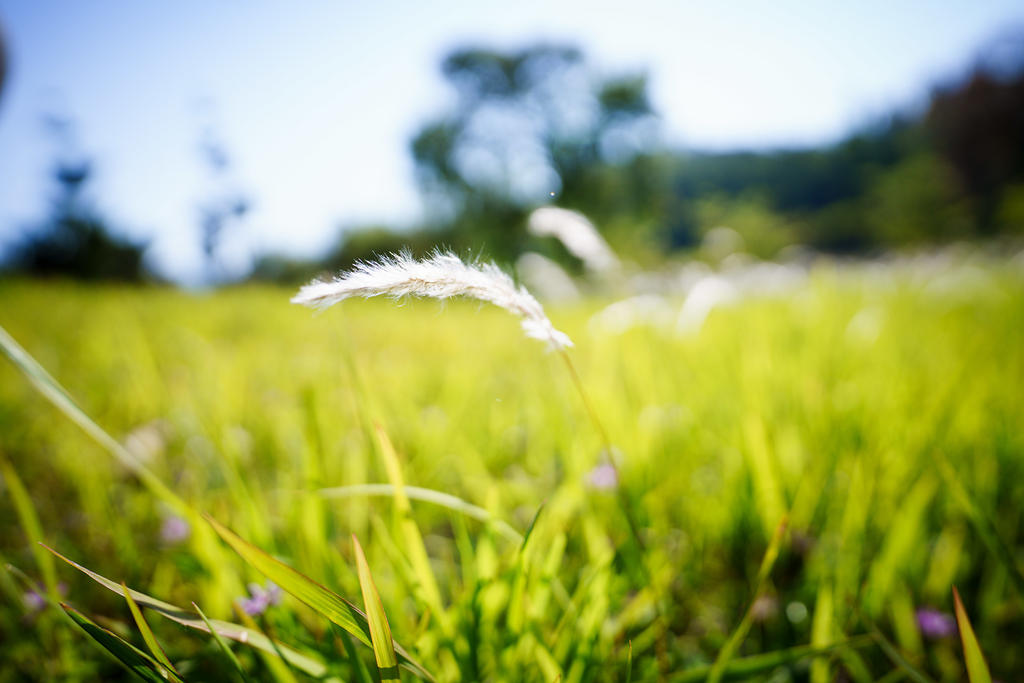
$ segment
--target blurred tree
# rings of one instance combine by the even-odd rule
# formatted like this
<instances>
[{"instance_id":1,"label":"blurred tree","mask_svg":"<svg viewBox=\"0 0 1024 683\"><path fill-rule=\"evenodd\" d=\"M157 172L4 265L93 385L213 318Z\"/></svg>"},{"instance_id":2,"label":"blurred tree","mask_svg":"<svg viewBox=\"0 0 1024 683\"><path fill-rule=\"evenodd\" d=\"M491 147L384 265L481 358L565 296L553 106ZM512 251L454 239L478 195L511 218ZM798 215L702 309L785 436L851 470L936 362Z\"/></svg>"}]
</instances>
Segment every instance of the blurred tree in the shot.
<instances>
[{"instance_id":1,"label":"blurred tree","mask_svg":"<svg viewBox=\"0 0 1024 683\"><path fill-rule=\"evenodd\" d=\"M795 239L794 229L791 219L770 208L764 197L755 195L747 195L732 199L715 196L704 197L697 201L695 209L701 233L705 235L711 230L720 227L730 228L740 238L744 251L762 258L774 258L782 248L793 243Z\"/></svg>"},{"instance_id":2,"label":"blurred tree","mask_svg":"<svg viewBox=\"0 0 1024 683\"><path fill-rule=\"evenodd\" d=\"M209 195L201 203L199 209L199 222L202 248L207 267L207 277L213 281L222 280L225 276L218 257L218 250L222 245L226 229L241 223L249 212L251 202L246 195L236 187L231 177L231 160L223 141L208 128L203 136L200 146L201 157L209 172L211 189Z\"/></svg>"},{"instance_id":3,"label":"blurred tree","mask_svg":"<svg viewBox=\"0 0 1024 683\"><path fill-rule=\"evenodd\" d=\"M1024 235L1024 182L1007 186L1002 192L998 208L995 217L995 228L997 232L1008 234Z\"/></svg>"},{"instance_id":4,"label":"blurred tree","mask_svg":"<svg viewBox=\"0 0 1024 683\"><path fill-rule=\"evenodd\" d=\"M106 221L89 202L85 189L93 174L92 161L81 158L71 161L66 150L64 159L54 165L53 176L58 188L49 217L37 229L30 231L21 243L15 246L9 264L14 270L35 276L62 276L87 280L114 280L136 282L143 280L146 275L143 260L146 244L129 241L115 235ZM58 117L49 117L46 122L52 134L66 147L70 146L70 123Z\"/></svg>"},{"instance_id":5,"label":"blurred tree","mask_svg":"<svg viewBox=\"0 0 1024 683\"><path fill-rule=\"evenodd\" d=\"M964 188L974 199L976 220L981 228L989 230L997 227L996 215L1001 197L1001 190L1011 184L1024 180L1024 63L1021 63L1014 78L1001 78L979 68L963 86L938 91L933 98L925 121L937 148L951 164Z\"/></svg>"},{"instance_id":6,"label":"blurred tree","mask_svg":"<svg viewBox=\"0 0 1024 683\"><path fill-rule=\"evenodd\" d=\"M599 222L610 212L624 208L615 205L615 195L632 197L630 204L642 200L642 188L626 187L626 173L610 184L607 167L628 165L655 146L657 134L656 120L648 98L646 77L642 75L595 79L578 48L557 45L539 44L511 51L470 48L455 50L443 60L442 73L457 93L453 112L424 126L410 142L418 179L435 223L450 229L455 246L486 243L488 249L502 258L513 258L521 249L526 238L521 228L527 211L556 197L560 205L579 209Z\"/></svg>"},{"instance_id":7,"label":"blurred tree","mask_svg":"<svg viewBox=\"0 0 1024 683\"><path fill-rule=\"evenodd\" d=\"M812 149L679 155L674 164L673 191L678 201L667 223L675 227L669 245L676 246L692 243L695 233L715 226L706 223L714 213L707 210L711 207L723 214L719 221L739 221L742 225L728 225L735 229L752 231L746 237L749 246L764 255L793 240L824 250L846 252L864 250L876 243L866 220L864 198L880 174L923 148L925 141L917 122L894 115L875 122L834 145Z\"/></svg>"},{"instance_id":8,"label":"blurred tree","mask_svg":"<svg viewBox=\"0 0 1024 683\"><path fill-rule=\"evenodd\" d=\"M953 170L945 160L931 152L922 152L910 156L894 166L876 174L866 191L863 200L866 229L872 241L886 247L968 238L974 226Z\"/></svg>"},{"instance_id":9,"label":"blurred tree","mask_svg":"<svg viewBox=\"0 0 1024 683\"><path fill-rule=\"evenodd\" d=\"M438 244L511 262L527 248L573 266L562 246L525 233L525 216L538 205L552 202L587 214L618 254L643 265L655 265L670 252L695 248L709 229L726 225L741 235L746 249L766 257L794 242L825 251L851 253L998 233L1024 233L1024 43L1018 30L985 46L971 76L935 91L926 114L897 112L873 120L839 142L814 148L706 153L659 148L657 124L643 75L596 78L580 49L540 43L517 50L456 49L443 60L442 72L456 95L453 108L445 115L423 126L410 142L417 179L428 208L428 221L411 232L374 227L344 231L339 246L318 264L325 270L345 268L355 260L409 246L419 254ZM289 273L306 265L270 260L261 266L267 273Z\"/></svg>"},{"instance_id":10,"label":"blurred tree","mask_svg":"<svg viewBox=\"0 0 1024 683\"><path fill-rule=\"evenodd\" d=\"M256 258L247 279L255 281L270 282L290 285L294 285L305 282L318 275L326 274L322 261L289 257L281 254L267 253Z\"/></svg>"}]
</instances>

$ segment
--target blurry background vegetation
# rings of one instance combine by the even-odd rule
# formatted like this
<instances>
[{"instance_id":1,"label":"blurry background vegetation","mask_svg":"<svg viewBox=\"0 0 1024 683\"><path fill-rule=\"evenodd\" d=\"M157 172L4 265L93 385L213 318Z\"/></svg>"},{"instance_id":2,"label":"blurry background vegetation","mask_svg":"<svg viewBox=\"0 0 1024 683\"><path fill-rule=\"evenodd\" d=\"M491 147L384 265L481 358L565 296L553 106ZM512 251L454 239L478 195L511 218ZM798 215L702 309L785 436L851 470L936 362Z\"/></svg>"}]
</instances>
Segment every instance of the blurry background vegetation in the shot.
<instances>
[{"instance_id":1,"label":"blurry background vegetation","mask_svg":"<svg viewBox=\"0 0 1024 683\"><path fill-rule=\"evenodd\" d=\"M526 233L526 218L532 209L549 203L580 211L591 219L618 253L641 266L653 266L668 256L691 254L710 230L724 225L739 234L743 249L760 258L776 258L784 248L795 245L830 253L873 255L885 249L1024 235L1024 39L1012 32L985 46L963 76L935 85L925 106L876 118L837 143L817 148L751 152L706 153L664 145L643 71L598 77L579 47L542 43L506 50L475 46L453 49L439 66L456 98L445 114L424 123L408 142L426 211L422 224L410 228L385 225L345 226L336 245L318 259L300 260L273 253L261 255L246 278L292 282L407 246L419 254L438 244L508 262L528 248L573 267L572 260L560 246ZM7 253L6 268L19 273L138 281L147 278L142 257L147 245L120 238L117 228L88 202L92 160L63 142L53 168L55 187L50 214ZM214 258L225 228L244 221L249 198L221 181L231 168L225 147L208 134L201 149L215 189L200 211L201 234L211 282L224 281ZM57 140L65 139L72 121L51 122Z\"/></svg>"}]
</instances>

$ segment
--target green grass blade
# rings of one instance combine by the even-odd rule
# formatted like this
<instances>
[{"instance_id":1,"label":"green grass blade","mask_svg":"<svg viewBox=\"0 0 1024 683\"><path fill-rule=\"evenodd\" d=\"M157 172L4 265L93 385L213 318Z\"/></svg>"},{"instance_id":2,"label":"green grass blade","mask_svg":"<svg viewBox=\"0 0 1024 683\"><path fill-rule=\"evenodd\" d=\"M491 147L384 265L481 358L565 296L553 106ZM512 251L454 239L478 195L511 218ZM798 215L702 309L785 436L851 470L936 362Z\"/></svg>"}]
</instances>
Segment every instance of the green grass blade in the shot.
<instances>
[{"instance_id":1,"label":"green grass blade","mask_svg":"<svg viewBox=\"0 0 1024 683\"><path fill-rule=\"evenodd\" d=\"M248 563L285 591L323 615L367 645L370 645L370 628L367 624L367 617L352 603L315 582L286 564L273 558L212 518L208 517L210 523L224 541Z\"/></svg>"},{"instance_id":2,"label":"green grass blade","mask_svg":"<svg viewBox=\"0 0 1024 683\"><path fill-rule=\"evenodd\" d=\"M80 408L65 389L23 348L0 325L0 348L40 393L123 466L134 474L145 488L179 515L187 520L197 533L192 543L207 564L216 566L223 562L218 545L195 509L169 487L141 461L131 453Z\"/></svg>"},{"instance_id":3,"label":"green grass blade","mask_svg":"<svg viewBox=\"0 0 1024 683\"><path fill-rule=\"evenodd\" d=\"M1008 569L1010 577L1019 592L1024 593L1024 569L1017 560L1013 550L1000 534L990 515L984 513L968 491L949 463L947 458L943 453L938 460L938 469L954 500L958 502L969 520L991 553Z\"/></svg>"},{"instance_id":4,"label":"green grass blade","mask_svg":"<svg viewBox=\"0 0 1024 683\"><path fill-rule=\"evenodd\" d=\"M833 639L833 593L831 584L824 580L819 587L814 607L814 615L811 628L811 646L820 647L829 644ZM829 660L825 658L817 658L812 662L810 676L811 683L827 683L831 680Z\"/></svg>"},{"instance_id":5,"label":"green grass blade","mask_svg":"<svg viewBox=\"0 0 1024 683\"><path fill-rule=\"evenodd\" d=\"M493 516L489 511L450 494L426 488L409 485L403 485L404 493L408 499L438 505L485 523L491 524L498 533L513 543L522 544L523 536L506 522ZM317 489L316 494L327 499L340 499L361 496L376 496L394 498L396 489L392 484L374 483Z\"/></svg>"},{"instance_id":6,"label":"green grass blade","mask_svg":"<svg viewBox=\"0 0 1024 683\"><path fill-rule=\"evenodd\" d=\"M632 650L632 644L630 640L628 643L627 658L626 683L631 683L632 679L632 665L633 661Z\"/></svg>"},{"instance_id":7,"label":"green grass blade","mask_svg":"<svg viewBox=\"0 0 1024 683\"><path fill-rule=\"evenodd\" d=\"M242 680L248 682L248 678L235 654L228 646L218 633L217 630L196 603L192 602L193 607L207 627L211 636L219 648L231 664Z\"/></svg>"},{"instance_id":8,"label":"green grass blade","mask_svg":"<svg viewBox=\"0 0 1024 683\"><path fill-rule=\"evenodd\" d=\"M546 501L541 503L534 515L524 535L523 535L519 550L520 555L524 552L530 537L546 505Z\"/></svg>"},{"instance_id":9,"label":"green grass blade","mask_svg":"<svg viewBox=\"0 0 1024 683\"><path fill-rule=\"evenodd\" d=\"M399 458L388 436L381 426L375 425L381 454L389 480L394 488L394 504L399 517L399 523L405 542L405 553L409 559L414 574L422 592L424 601L435 615L443 632L449 637L454 635L453 624L445 609L438 584L433 572L422 536L412 514L411 504L405 492L403 475Z\"/></svg>"},{"instance_id":10,"label":"green grass blade","mask_svg":"<svg viewBox=\"0 0 1024 683\"><path fill-rule=\"evenodd\" d=\"M529 567L527 563L527 545L546 503L542 503L538 508L525 534L518 550L512 572L512 586L508 606L506 610L507 616L507 625L510 632L517 635L523 632L525 620L526 589Z\"/></svg>"},{"instance_id":11,"label":"green grass blade","mask_svg":"<svg viewBox=\"0 0 1024 683\"><path fill-rule=\"evenodd\" d=\"M42 529L37 513L26 488L14 469L6 460L0 458L0 472L9 492L20 524L30 544L32 553L43 579L43 583L49 595L50 599L56 602L60 600L57 585L56 571L52 556L42 550L38 544L43 540Z\"/></svg>"},{"instance_id":12,"label":"green grass blade","mask_svg":"<svg viewBox=\"0 0 1024 683\"><path fill-rule=\"evenodd\" d=\"M777 527L769 543L758 571L753 598L741 621L719 653L708 675L708 683L718 683L721 679L729 662L744 640L753 622L753 607L760 596L773 566L778 556L788 523L788 518L784 516Z\"/></svg>"},{"instance_id":13,"label":"green grass blade","mask_svg":"<svg viewBox=\"0 0 1024 683\"><path fill-rule=\"evenodd\" d=\"M36 509L28 492L16 471L5 459L0 458L0 473L12 500L18 520L29 543L31 552L41 575L46 601L51 607L56 607L62 600L58 584L55 564L52 557L40 547L43 536L42 527ZM60 628L53 635L59 656L64 664L71 665L74 655L69 629ZM39 584L30 581L27 591L39 594L40 589Z\"/></svg>"},{"instance_id":14,"label":"green grass blade","mask_svg":"<svg viewBox=\"0 0 1024 683\"><path fill-rule=\"evenodd\" d=\"M267 653L275 653L275 646L260 632L234 623L214 619L207 622L181 607L159 600L139 591L129 588L128 591L135 602L141 607L152 610L164 617L190 628L207 633L215 631L219 635ZM281 650L291 665L315 678L321 678L328 672L324 663L316 657L302 653L284 645L280 645ZM42 545L51 553L107 589L123 597L124 593L121 585L67 558L51 548Z\"/></svg>"},{"instance_id":15,"label":"green grass blade","mask_svg":"<svg viewBox=\"0 0 1024 683\"><path fill-rule=\"evenodd\" d=\"M354 605L301 573L275 559L265 552L242 539L224 526L207 516L209 522L225 542L229 545L249 564L291 595L350 633L365 644L372 647L370 629L366 615ZM403 666L422 678L433 680L431 675L395 643L395 650Z\"/></svg>"},{"instance_id":16,"label":"green grass blade","mask_svg":"<svg viewBox=\"0 0 1024 683\"><path fill-rule=\"evenodd\" d=\"M915 661L922 661L925 650L916 614L911 590L901 581L898 586L890 592L889 607L891 626L896 636L896 640L902 651Z\"/></svg>"},{"instance_id":17,"label":"green grass blade","mask_svg":"<svg viewBox=\"0 0 1024 683\"><path fill-rule=\"evenodd\" d=\"M7 572L16 579L16 584L20 583L24 592L34 592L38 594L39 584L19 568L7 562L4 567ZM60 600L53 600L48 593L39 595L48 606L56 608L60 606Z\"/></svg>"},{"instance_id":18,"label":"green grass blade","mask_svg":"<svg viewBox=\"0 0 1024 683\"><path fill-rule=\"evenodd\" d=\"M956 617L963 647L968 676L970 683L991 683L992 679L988 666L980 647L971 624L956 587L954 585L953 590Z\"/></svg>"},{"instance_id":19,"label":"green grass blade","mask_svg":"<svg viewBox=\"0 0 1024 683\"><path fill-rule=\"evenodd\" d=\"M95 643L114 657L132 674L138 679L152 683L166 683L167 679L182 681L174 672L167 672L168 679L163 676L164 669L155 661L143 652L110 631L99 626L84 615L68 605L61 602L61 606L68 615L90 638Z\"/></svg>"},{"instance_id":20,"label":"green grass blade","mask_svg":"<svg viewBox=\"0 0 1024 683\"><path fill-rule=\"evenodd\" d=\"M8 605L20 605L27 608L25 604L25 596L23 591L19 587L17 574L21 571L9 563L8 563L4 555L0 552L0 565L4 570L0 575L0 593L6 600Z\"/></svg>"},{"instance_id":21,"label":"green grass blade","mask_svg":"<svg viewBox=\"0 0 1024 683\"><path fill-rule=\"evenodd\" d=\"M121 583L122 593L128 605L133 618L140 632L147 647L155 659L168 669L176 673L177 671L164 652L148 624L144 618L138 605L132 597L130 592L123 581Z\"/></svg>"},{"instance_id":22,"label":"green grass blade","mask_svg":"<svg viewBox=\"0 0 1024 683\"><path fill-rule=\"evenodd\" d=\"M397 662L390 628L382 602L374 582L364 553L355 535L352 536L357 565L358 576L370 629L372 645L381 681L399 681Z\"/></svg>"},{"instance_id":23,"label":"green grass blade","mask_svg":"<svg viewBox=\"0 0 1024 683\"><path fill-rule=\"evenodd\" d=\"M890 660L894 664L903 672L906 677L917 683L934 683L932 680L912 664L886 636L875 626L870 622L865 619L872 636L883 652Z\"/></svg>"},{"instance_id":24,"label":"green grass blade","mask_svg":"<svg viewBox=\"0 0 1024 683\"><path fill-rule=\"evenodd\" d=\"M11 361L29 380L41 394L115 458L123 466L132 471L151 492L170 506L183 517L195 518L195 513L189 505L162 482L157 476L94 421L78 406L67 391L23 348L0 325L0 348Z\"/></svg>"},{"instance_id":25,"label":"green grass blade","mask_svg":"<svg viewBox=\"0 0 1024 683\"><path fill-rule=\"evenodd\" d=\"M366 645L371 645L369 630L365 615L351 603L244 540L208 516L208 520L215 530L245 561L283 589L356 637Z\"/></svg>"}]
</instances>

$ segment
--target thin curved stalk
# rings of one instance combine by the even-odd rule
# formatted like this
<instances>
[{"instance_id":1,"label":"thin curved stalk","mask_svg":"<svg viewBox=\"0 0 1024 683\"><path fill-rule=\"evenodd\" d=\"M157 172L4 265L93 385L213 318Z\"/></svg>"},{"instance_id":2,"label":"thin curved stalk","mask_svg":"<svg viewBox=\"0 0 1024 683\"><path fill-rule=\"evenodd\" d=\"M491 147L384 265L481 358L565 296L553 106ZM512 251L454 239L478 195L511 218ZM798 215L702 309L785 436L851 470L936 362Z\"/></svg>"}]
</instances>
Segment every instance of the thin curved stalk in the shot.
<instances>
[{"instance_id":1,"label":"thin curved stalk","mask_svg":"<svg viewBox=\"0 0 1024 683\"><path fill-rule=\"evenodd\" d=\"M523 536L510 525L485 509L467 502L453 495L431 489L408 485L404 485L404 491L409 499L435 504L484 522L493 524L496 531L507 539L517 544L523 543ZM323 498L336 499L365 496L394 497L394 486L386 483L372 483L319 489L314 492Z\"/></svg>"}]
</instances>

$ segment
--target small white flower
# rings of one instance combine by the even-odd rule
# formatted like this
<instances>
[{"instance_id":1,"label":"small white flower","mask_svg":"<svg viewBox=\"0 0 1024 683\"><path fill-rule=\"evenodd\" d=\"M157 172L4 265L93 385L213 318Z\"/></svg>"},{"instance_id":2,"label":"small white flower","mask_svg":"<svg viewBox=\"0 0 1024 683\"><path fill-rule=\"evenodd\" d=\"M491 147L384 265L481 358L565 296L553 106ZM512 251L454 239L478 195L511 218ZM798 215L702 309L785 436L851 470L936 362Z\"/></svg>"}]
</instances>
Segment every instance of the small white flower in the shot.
<instances>
[{"instance_id":1,"label":"small white flower","mask_svg":"<svg viewBox=\"0 0 1024 683\"><path fill-rule=\"evenodd\" d=\"M532 252L526 252L517 259L515 266L519 277L535 291L542 300L553 301L573 301L580 297L579 289L565 270L554 261L540 254Z\"/></svg>"}]
</instances>

